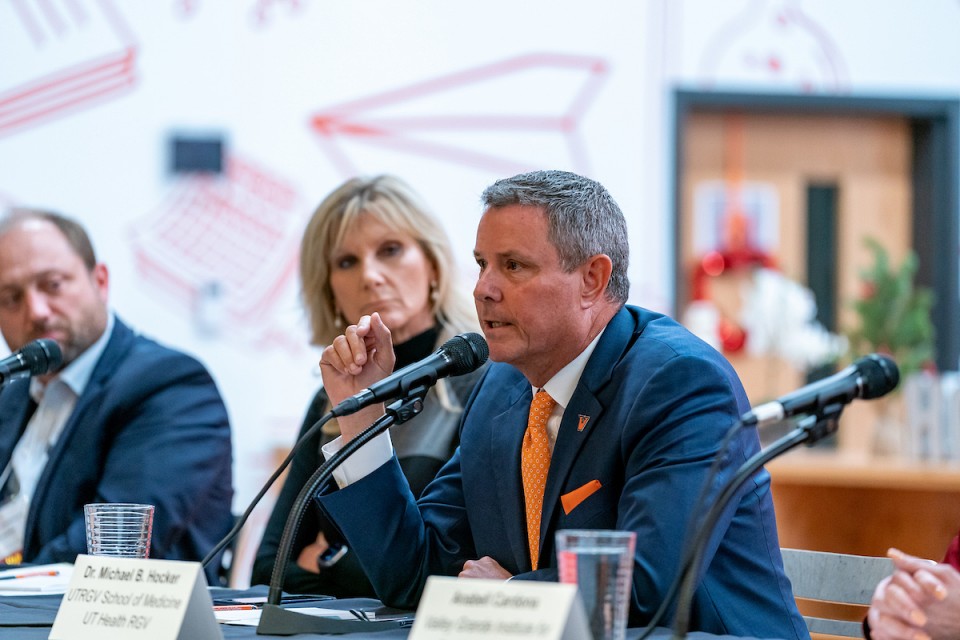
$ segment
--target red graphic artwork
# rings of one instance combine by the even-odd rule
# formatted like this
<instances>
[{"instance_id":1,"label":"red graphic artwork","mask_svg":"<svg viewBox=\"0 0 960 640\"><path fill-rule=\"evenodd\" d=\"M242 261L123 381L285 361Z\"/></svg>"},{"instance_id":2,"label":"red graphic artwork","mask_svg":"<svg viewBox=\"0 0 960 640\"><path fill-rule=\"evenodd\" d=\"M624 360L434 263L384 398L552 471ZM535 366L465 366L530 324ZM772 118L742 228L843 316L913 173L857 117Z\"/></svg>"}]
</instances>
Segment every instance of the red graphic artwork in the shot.
<instances>
[{"instance_id":1,"label":"red graphic artwork","mask_svg":"<svg viewBox=\"0 0 960 640\"><path fill-rule=\"evenodd\" d=\"M174 15L181 18L192 18L199 10L200 0L175 0L173 7L174 9Z\"/></svg>"},{"instance_id":2,"label":"red graphic artwork","mask_svg":"<svg viewBox=\"0 0 960 640\"><path fill-rule=\"evenodd\" d=\"M263 28L268 26L276 11L282 10L289 15L297 14L304 9L304 2L300 0L253 0L250 12L251 21L256 28ZM193 18L200 10L200 0L175 0L173 8L176 16L183 19Z\"/></svg>"},{"instance_id":3,"label":"red graphic artwork","mask_svg":"<svg viewBox=\"0 0 960 640\"><path fill-rule=\"evenodd\" d=\"M279 307L277 303L293 279L303 221L309 210L293 185L252 163L231 158L224 178L194 177L180 179L159 210L137 225L134 247L136 265L144 280L166 292L175 302L192 313L199 329L217 332L220 327L243 331L256 342L303 348L283 335L273 318ZM338 169L348 176L362 173L363 166L351 160L348 142L369 142L378 150L391 149L502 174L526 170L545 163L512 159L482 148L487 138L502 133L515 142L511 145L486 145L491 149L527 149L513 139L525 134L545 135L564 146L574 166L583 170L587 160L577 130L608 69L602 60L578 56L544 55L519 58L447 76L322 110L311 118L314 132ZM505 99L490 98L498 86ZM519 90L538 98L516 97Z\"/></svg>"},{"instance_id":4,"label":"red graphic artwork","mask_svg":"<svg viewBox=\"0 0 960 640\"><path fill-rule=\"evenodd\" d=\"M794 86L805 92L820 90L842 90L850 84L840 49L824 28L801 9L799 0L752 0L742 11L720 29L704 49L702 70L708 81L756 81Z\"/></svg>"},{"instance_id":5,"label":"red graphic artwork","mask_svg":"<svg viewBox=\"0 0 960 640\"><path fill-rule=\"evenodd\" d=\"M109 0L10 0L0 3L0 60L16 64L0 64L0 137L99 103L131 88L135 81L136 48L133 37L122 17Z\"/></svg>"},{"instance_id":6,"label":"red graphic artwork","mask_svg":"<svg viewBox=\"0 0 960 640\"><path fill-rule=\"evenodd\" d=\"M252 164L234 158L229 160L225 177L192 177L182 179L157 211L139 224L134 232L135 264L144 280L166 292L173 301L192 313L196 321L214 331L223 327L262 328L269 323L274 306L291 277L298 258L299 241L305 208L295 188Z\"/></svg>"},{"instance_id":7,"label":"red graphic artwork","mask_svg":"<svg viewBox=\"0 0 960 640\"><path fill-rule=\"evenodd\" d=\"M322 148L341 173L348 176L361 172L347 148L347 142L363 144L489 171L501 175L510 175L541 166L543 162L509 157L503 154L503 148L525 149L525 144L517 144L517 138L536 136L560 137L573 170L587 171L587 156L577 128L609 72L605 60L593 57L557 54L534 54L515 58L425 81L323 109L312 116L311 125ZM513 142L509 146L503 145L504 135Z\"/></svg>"},{"instance_id":8,"label":"red graphic artwork","mask_svg":"<svg viewBox=\"0 0 960 640\"><path fill-rule=\"evenodd\" d=\"M256 0L255 5L252 11L252 17L255 25L259 27L263 27L267 25L272 16L275 11L281 8L291 14L296 13L303 9L303 3L299 0Z\"/></svg>"}]
</instances>

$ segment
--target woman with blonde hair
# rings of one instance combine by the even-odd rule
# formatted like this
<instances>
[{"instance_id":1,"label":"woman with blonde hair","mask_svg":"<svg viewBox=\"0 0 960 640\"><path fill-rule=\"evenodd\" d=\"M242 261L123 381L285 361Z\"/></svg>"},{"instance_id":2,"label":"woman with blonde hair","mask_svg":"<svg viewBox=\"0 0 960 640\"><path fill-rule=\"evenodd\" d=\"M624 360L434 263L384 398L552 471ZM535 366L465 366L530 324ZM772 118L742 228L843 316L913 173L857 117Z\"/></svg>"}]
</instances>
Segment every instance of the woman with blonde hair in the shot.
<instances>
[{"instance_id":1,"label":"woman with blonde hair","mask_svg":"<svg viewBox=\"0 0 960 640\"><path fill-rule=\"evenodd\" d=\"M450 243L442 227L408 185L394 176L383 175L370 178L351 178L322 201L308 223L301 242L300 265L302 296L310 326L312 344L325 345L362 316L377 312L392 333L397 369L424 358L455 334L478 329L475 311L465 291L458 286ZM422 413L390 433L400 465L415 495L419 495L457 446L459 413L485 367L468 375L441 379L427 394ZM333 530L313 509L303 519L286 573L284 591L295 593L319 593L341 597L376 597L356 558L327 535ZM255 558L251 583L269 583L286 517L302 487L323 461L320 448L340 434L333 420L293 460ZM322 388L311 403L300 430L301 437L331 406Z\"/></svg>"}]
</instances>

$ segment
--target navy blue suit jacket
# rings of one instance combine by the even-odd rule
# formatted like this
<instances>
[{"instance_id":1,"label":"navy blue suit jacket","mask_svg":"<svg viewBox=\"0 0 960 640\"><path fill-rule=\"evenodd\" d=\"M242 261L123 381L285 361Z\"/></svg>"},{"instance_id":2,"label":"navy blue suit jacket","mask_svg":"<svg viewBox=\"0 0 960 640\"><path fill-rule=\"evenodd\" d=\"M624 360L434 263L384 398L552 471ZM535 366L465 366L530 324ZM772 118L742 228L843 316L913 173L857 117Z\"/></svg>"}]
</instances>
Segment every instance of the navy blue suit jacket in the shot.
<instances>
[{"instance_id":1,"label":"navy blue suit jacket","mask_svg":"<svg viewBox=\"0 0 960 640\"><path fill-rule=\"evenodd\" d=\"M724 435L749 405L735 372L722 356L666 316L626 306L609 322L565 410L550 465L545 492L541 530L540 570L530 572L520 473L520 450L531 399L531 384L512 366L494 363L465 408L459 449L416 503L403 482L395 458L366 477L338 491L318 496L318 501L360 559L381 600L396 606L415 607L429 574L457 575L466 560L490 556L519 578L557 580L554 536L558 529L616 529L637 531L630 624L645 624L662 601L677 570L691 512ZM695 596L691 628L714 633L761 637L808 638L782 566L767 472L753 479L719 523L706 556L707 569ZM725 466L724 479L759 448L756 431L740 433ZM580 487L588 496L577 503L570 495Z\"/></svg>"},{"instance_id":2,"label":"navy blue suit jacket","mask_svg":"<svg viewBox=\"0 0 960 640\"><path fill-rule=\"evenodd\" d=\"M52 450L31 502L25 533L24 561L36 563L73 562L79 553L86 553L83 504L97 502L132 502L156 505L150 556L154 558L200 560L232 526L232 455L228 415L212 377L197 360L135 334L117 318L110 339L81 397ZM6 465L20 436L29 402L28 380L15 380L0 391L0 468ZM216 574L216 566L208 567L208 578Z\"/></svg>"}]
</instances>

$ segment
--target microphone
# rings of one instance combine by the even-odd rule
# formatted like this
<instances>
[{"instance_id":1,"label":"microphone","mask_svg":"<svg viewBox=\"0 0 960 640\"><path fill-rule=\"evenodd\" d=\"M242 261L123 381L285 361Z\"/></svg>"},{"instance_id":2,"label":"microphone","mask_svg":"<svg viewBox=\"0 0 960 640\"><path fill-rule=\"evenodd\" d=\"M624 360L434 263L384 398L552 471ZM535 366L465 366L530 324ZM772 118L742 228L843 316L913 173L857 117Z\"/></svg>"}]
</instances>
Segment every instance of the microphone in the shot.
<instances>
[{"instance_id":1,"label":"microphone","mask_svg":"<svg viewBox=\"0 0 960 640\"><path fill-rule=\"evenodd\" d=\"M451 338L430 356L401 369L366 389L340 402L332 411L333 416L339 417L351 414L370 405L403 396L416 387L430 387L441 377L462 375L474 371L487 361L489 353L488 345L482 336L476 333L464 333Z\"/></svg>"},{"instance_id":2,"label":"microphone","mask_svg":"<svg viewBox=\"0 0 960 640\"><path fill-rule=\"evenodd\" d=\"M891 357L875 353L861 358L840 372L805 386L774 401L763 404L744 414L741 419L742 424L762 426L799 414L816 412L831 404L846 404L857 398L870 399L882 396L894 389L899 381L899 369Z\"/></svg>"},{"instance_id":3,"label":"microphone","mask_svg":"<svg viewBox=\"0 0 960 640\"><path fill-rule=\"evenodd\" d=\"M29 343L0 361L0 387L15 379L45 374L54 370L62 363L62 353L58 344L53 339L39 339Z\"/></svg>"}]
</instances>

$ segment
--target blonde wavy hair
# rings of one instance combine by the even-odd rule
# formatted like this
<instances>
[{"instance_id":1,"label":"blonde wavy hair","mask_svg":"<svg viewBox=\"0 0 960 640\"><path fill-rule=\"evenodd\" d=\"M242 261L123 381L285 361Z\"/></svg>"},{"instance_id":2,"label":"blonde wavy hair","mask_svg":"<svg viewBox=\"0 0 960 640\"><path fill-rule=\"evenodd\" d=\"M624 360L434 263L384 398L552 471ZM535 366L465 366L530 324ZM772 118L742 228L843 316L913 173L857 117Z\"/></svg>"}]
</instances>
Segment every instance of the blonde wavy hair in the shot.
<instances>
[{"instance_id":1,"label":"blonde wavy hair","mask_svg":"<svg viewBox=\"0 0 960 640\"><path fill-rule=\"evenodd\" d=\"M445 333L457 333L478 329L475 308L463 287L458 286L455 263L449 239L440 222L433 216L417 194L403 181L392 175L380 175L373 177L358 177L350 179L333 191L319 204L305 228L301 243L300 255L301 296L308 318L312 345L327 345L342 332L344 319L339 317L330 282L331 257L362 215L370 215L391 229L407 234L417 241L436 273L436 284L430 297L431 311Z\"/></svg>"}]
</instances>

